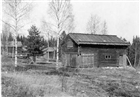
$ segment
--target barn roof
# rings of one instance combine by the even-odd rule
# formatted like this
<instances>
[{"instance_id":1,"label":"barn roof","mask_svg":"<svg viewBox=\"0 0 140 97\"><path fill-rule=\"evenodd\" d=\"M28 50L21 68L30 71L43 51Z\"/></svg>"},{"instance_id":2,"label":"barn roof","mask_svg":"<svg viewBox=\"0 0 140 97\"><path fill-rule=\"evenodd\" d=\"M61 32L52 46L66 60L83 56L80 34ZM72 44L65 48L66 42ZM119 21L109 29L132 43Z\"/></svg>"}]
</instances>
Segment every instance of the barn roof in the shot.
<instances>
[{"instance_id":1,"label":"barn roof","mask_svg":"<svg viewBox=\"0 0 140 97\"><path fill-rule=\"evenodd\" d=\"M90 34L76 33L69 33L68 35L70 36L72 40L73 40L78 44L86 44L101 45L123 45L127 46L131 44L130 43L122 40L122 39L119 38L115 35L104 35L94 34Z\"/></svg>"}]
</instances>

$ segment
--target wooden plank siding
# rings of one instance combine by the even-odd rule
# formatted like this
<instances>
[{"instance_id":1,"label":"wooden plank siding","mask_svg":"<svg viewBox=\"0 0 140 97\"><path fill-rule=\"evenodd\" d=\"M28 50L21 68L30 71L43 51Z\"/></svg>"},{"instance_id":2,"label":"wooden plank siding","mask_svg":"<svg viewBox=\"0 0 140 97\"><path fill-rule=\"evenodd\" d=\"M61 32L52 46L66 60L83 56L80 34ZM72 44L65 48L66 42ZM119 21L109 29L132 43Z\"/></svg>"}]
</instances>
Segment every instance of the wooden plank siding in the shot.
<instances>
[{"instance_id":1,"label":"wooden plank siding","mask_svg":"<svg viewBox=\"0 0 140 97\"><path fill-rule=\"evenodd\" d=\"M90 59L92 59L95 61L91 61L94 63L89 64L92 66L87 66L91 68L92 67L98 66L98 48L94 48L85 46L83 46L79 48L79 52L81 53L80 56L82 57L83 54L89 54L90 55L91 53L92 57L95 57ZM81 57L81 59L82 59L82 58Z\"/></svg>"},{"instance_id":2,"label":"wooden plank siding","mask_svg":"<svg viewBox=\"0 0 140 97\"><path fill-rule=\"evenodd\" d=\"M98 53L99 55L98 59L99 65L99 67L105 67L110 66L114 67L118 66L117 63L117 54L115 49L103 49L98 51L100 52Z\"/></svg>"},{"instance_id":3,"label":"wooden plank siding","mask_svg":"<svg viewBox=\"0 0 140 97\"><path fill-rule=\"evenodd\" d=\"M83 54L79 56L77 62L78 64L79 62L78 67L79 68L93 68L94 66L94 54Z\"/></svg>"},{"instance_id":4,"label":"wooden plank siding","mask_svg":"<svg viewBox=\"0 0 140 97\"><path fill-rule=\"evenodd\" d=\"M119 66L119 56L126 54L126 52L124 48L122 49L117 49L114 47L115 48L109 47L104 48L103 46L103 48L96 46L97 47L87 46L83 46L78 49L80 49L79 52L81 53L80 56L83 54L94 54L94 59L93 68L94 66L98 67L111 66L116 66L114 67ZM107 55L110 55L111 57L111 59L105 59L106 54Z\"/></svg>"},{"instance_id":5,"label":"wooden plank siding","mask_svg":"<svg viewBox=\"0 0 140 97\"><path fill-rule=\"evenodd\" d=\"M65 67L69 67L76 68L77 62L77 53L63 53L62 57L63 55L62 59L63 57L62 62L64 66Z\"/></svg>"},{"instance_id":6,"label":"wooden plank siding","mask_svg":"<svg viewBox=\"0 0 140 97\"><path fill-rule=\"evenodd\" d=\"M119 66L120 62L120 56L124 56L122 55L126 54L125 51L125 49L119 49L115 50L117 49L104 48L100 49L102 48L95 48L81 47L80 49L80 53L82 54L78 54L78 52L65 52L63 55L63 60L64 62L62 63L66 65L64 66L68 66L82 68L88 68L101 67L105 67L110 66L115 67ZM106 54L107 55L110 55L111 57L111 59L105 59Z\"/></svg>"}]
</instances>

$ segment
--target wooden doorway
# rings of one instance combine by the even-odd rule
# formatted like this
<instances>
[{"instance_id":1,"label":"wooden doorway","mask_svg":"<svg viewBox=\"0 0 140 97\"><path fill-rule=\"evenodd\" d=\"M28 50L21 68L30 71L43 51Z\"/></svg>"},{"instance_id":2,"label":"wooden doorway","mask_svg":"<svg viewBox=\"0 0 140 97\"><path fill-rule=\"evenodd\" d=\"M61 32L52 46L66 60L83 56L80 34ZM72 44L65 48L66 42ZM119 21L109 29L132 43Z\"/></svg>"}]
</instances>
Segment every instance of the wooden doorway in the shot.
<instances>
[{"instance_id":1,"label":"wooden doorway","mask_svg":"<svg viewBox=\"0 0 140 97\"><path fill-rule=\"evenodd\" d=\"M78 55L74 54L70 54L70 65L72 68L76 68L76 56Z\"/></svg>"},{"instance_id":2,"label":"wooden doorway","mask_svg":"<svg viewBox=\"0 0 140 97\"><path fill-rule=\"evenodd\" d=\"M65 53L64 55L63 53L62 61L64 66L66 67L70 67L75 68L77 64L76 65L77 61L76 60L77 54L69 53Z\"/></svg>"},{"instance_id":3,"label":"wooden doorway","mask_svg":"<svg viewBox=\"0 0 140 97\"><path fill-rule=\"evenodd\" d=\"M119 66L124 66L122 67L127 66L127 57L124 53L124 55L120 55L119 58Z\"/></svg>"},{"instance_id":4,"label":"wooden doorway","mask_svg":"<svg viewBox=\"0 0 140 97\"><path fill-rule=\"evenodd\" d=\"M119 58L119 66L123 66L123 55L120 55Z\"/></svg>"}]
</instances>

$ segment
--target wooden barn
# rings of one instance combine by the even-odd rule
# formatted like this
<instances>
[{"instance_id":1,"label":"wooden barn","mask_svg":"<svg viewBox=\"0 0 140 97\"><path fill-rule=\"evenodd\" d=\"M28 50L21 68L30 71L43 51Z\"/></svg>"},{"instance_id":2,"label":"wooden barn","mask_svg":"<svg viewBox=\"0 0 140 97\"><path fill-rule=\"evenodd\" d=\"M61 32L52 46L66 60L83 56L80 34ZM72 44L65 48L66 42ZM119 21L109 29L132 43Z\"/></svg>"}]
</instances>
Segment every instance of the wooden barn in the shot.
<instances>
[{"instance_id":1,"label":"wooden barn","mask_svg":"<svg viewBox=\"0 0 140 97\"><path fill-rule=\"evenodd\" d=\"M69 33L61 44L62 56L62 62L64 65L64 66L80 68L86 68L103 67L115 67L122 66L126 65L126 48L131 44L127 42L122 40L115 35L104 35L92 34L74 33Z\"/></svg>"}]
</instances>

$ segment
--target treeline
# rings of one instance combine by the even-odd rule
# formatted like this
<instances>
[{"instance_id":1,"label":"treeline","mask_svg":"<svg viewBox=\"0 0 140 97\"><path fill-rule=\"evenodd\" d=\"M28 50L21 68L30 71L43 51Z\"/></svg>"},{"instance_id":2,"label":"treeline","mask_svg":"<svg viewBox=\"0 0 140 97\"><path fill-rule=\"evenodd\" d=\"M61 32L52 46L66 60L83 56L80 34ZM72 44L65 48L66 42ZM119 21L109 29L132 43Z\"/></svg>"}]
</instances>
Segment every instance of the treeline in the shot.
<instances>
[{"instance_id":1,"label":"treeline","mask_svg":"<svg viewBox=\"0 0 140 97\"><path fill-rule=\"evenodd\" d=\"M8 45L8 42L13 41L14 41L14 38L11 32L8 33L10 34L6 34L2 33L1 36L1 42L5 49L6 49L6 45ZM51 47L56 47L56 42L57 44L56 39L56 38L52 36L50 36L49 39L50 40L48 40L44 38L43 39L42 41L45 47L48 47L48 43L50 48ZM22 37L22 35L18 35L17 37L17 41L20 41L21 42L23 46L25 46L27 41L27 37L23 35Z\"/></svg>"},{"instance_id":2,"label":"treeline","mask_svg":"<svg viewBox=\"0 0 140 97\"><path fill-rule=\"evenodd\" d=\"M140 65L140 37L136 36L137 37L133 37L133 39L132 43L127 50L127 54L129 59L131 63L134 67L139 67Z\"/></svg>"}]
</instances>

